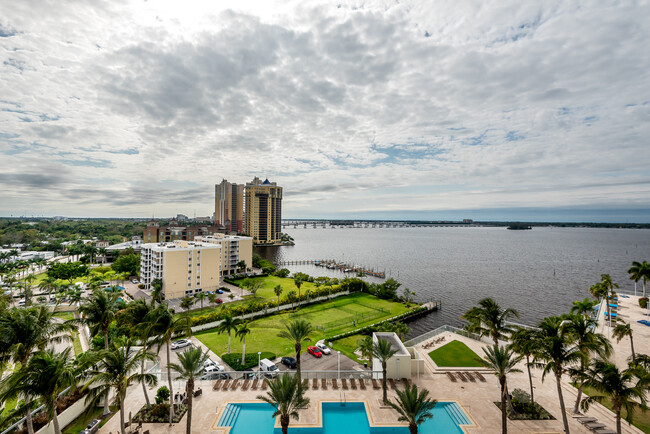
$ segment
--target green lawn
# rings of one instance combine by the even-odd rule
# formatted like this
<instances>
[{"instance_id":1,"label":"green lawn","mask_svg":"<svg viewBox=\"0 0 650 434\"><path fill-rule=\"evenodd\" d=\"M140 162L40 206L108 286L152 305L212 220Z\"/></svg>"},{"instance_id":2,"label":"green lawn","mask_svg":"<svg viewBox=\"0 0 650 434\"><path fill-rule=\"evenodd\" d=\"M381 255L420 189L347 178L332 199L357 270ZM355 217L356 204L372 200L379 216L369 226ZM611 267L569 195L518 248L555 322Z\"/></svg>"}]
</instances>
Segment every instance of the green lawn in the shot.
<instances>
[{"instance_id":1,"label":"green lawn","mask_svg":"<svg viewBox=\"0 0 650 434\"><path fill-rule=\"evenodd\" d=\"M248 324L253 332L246 338L246 352L270 351L280 356L290 355L294 352L293 343L276 335L284 328L284 323L290 320L304 319L311 323L316 330L312 335L312 343L324 338L326 334L330 336L360 327L404 313L409 309L402 304L379 299L368 294L356 293L349 296L338 298L332 301L306 307L292 313L282 313L252 321ZM220 335L214 330L197 333L196 337L218 355L227 352L227 346L228 338L226 334ZM232 340L232 352L242 352L242 342L233 335ZM358 319L356 327L352 324L354 319ZM316 327L328 326L324 331ZM359 319L365 314L366 321Z\"/></svg>"},{"instance_id":2,"label":"green lawn","mask_svg":"<svg viewBox=\"0 0 650 434\"><path fill-rule=\"evenodd\" d=\"M479 367L484 366L477 360L480 357L462 342L455 340L429 353L429 355L438 367Z\"/></svg>"},{"instance_id":3,"label":"green lawn","mask_svg":"<svg viewBox=\"0 0 650 434\"><path fill-rule=\"evenodd\" d=\"M341 351L341 353L361 364L368 361L362 360L353 352L358 348L358 341L364 338L365 336L357 334L332 342L332 348L336 351Z\"/></svg>"},{"instance_id":4,"label":"green lawn","mask_svg":"<svg viewBox=\"0 0 650 434\"><path fill-rule=\"evenodd\" d=\"M633 417L633 425L640 429L645 433L650 433L650 410L644 413L640 410L634 412ZM594 389L587 387L583 387L583 393L589 396L599 394ZM622 411L622 425L624 426L628 424L624 420L627 414L625 411ZM611 410L612 408L611 402L609 400L603 403L604 406ZM571 408L575 402L575 400L570 403ZM611 429L615 429L615 426L610 426ZM566 405L569 407L569 404ZM572 383L575 386L576 385Z\"/></svg>"},{"instance_id":5,"label":"green lawn","mask_svg":"<svg viewBox=\"0 0 650 434\"><path fill-rule=\"evenodd\" d=\"M71 320L75 318L74 317L73 312L55 312L53 315L54 317L62 319L65 321Z\"/></svg>"},{"instance_id":6,"label":"green lawn","mask_svg":"<svg viewBox=\"0 0 650 434\"><path fill-rule=\"evenodd\" d=\"M83 414L75 420L62 430L62 434L76 434L85 429L88 424L94 419L100 419L103 412L103 406L98 406L91 411ZM109 417L101 421L99 425L100 429L112 416ZM111 411L117 412L118 411L117 407L111 407ZM128 411L125 417L129 418L128 417ZM118 417L117 413L113 414ZM128 423L128 419L124 421Z\"/></svg>"}]
</instances>

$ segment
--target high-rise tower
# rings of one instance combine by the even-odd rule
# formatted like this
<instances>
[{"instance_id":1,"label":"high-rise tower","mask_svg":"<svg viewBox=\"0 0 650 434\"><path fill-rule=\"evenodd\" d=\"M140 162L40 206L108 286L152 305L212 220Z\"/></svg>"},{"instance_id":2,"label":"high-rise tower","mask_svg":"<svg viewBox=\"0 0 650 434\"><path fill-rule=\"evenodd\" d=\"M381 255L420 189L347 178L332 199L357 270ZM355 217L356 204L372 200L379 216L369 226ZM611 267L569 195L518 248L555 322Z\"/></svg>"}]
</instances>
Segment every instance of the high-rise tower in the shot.
<instances>
[{"instance_id":1,"label":"high-rise tower","mask_svg":"<svg viewBox=\"0 0 650 434\"><path fill-rule=\"evenodd\" d=\"M220 225L225 227L228 232L242 233L244 229L243 226L244 185L231 183L224 179L221 183L215 185L215 225Z\"/></svg>"},{"instance_id":2,"label":"high-rise tower","mask_svg":"<svg viewBox=\"0 0 650 434\"><path fill-rule=\"evenodd\" d=\"M282 187L277 186L277 182L271 182L267 179L262 182L259 178L255 177L253 181L245 185L245 233L253 238L256 243L263 244L271 244L281 241Z\"/></svg>"}]
</instances>

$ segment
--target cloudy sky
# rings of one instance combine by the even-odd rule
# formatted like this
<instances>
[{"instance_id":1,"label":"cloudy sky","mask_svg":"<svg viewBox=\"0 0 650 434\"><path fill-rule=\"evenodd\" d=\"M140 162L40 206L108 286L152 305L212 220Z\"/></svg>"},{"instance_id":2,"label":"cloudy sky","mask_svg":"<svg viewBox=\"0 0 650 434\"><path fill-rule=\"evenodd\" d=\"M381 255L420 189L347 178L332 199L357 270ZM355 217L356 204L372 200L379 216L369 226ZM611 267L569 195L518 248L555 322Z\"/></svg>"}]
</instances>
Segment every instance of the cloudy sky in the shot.
<instances>
[{"instance_id":1,"label":"cloudy sky","mask_svg":"<svg viewBox=\"0 0 650 434\"><path fill-rule=\"evenodd\" d=\"M128 216L208 215L213 212L214 185L223 179L243 183L258 175L284 186L284 217L513 218L609 221L650 221L650 3L646 1L545 0L425 1L278 2L220 1L28 1L0 1L0 215Z\"/></svg>"}]
</instances>

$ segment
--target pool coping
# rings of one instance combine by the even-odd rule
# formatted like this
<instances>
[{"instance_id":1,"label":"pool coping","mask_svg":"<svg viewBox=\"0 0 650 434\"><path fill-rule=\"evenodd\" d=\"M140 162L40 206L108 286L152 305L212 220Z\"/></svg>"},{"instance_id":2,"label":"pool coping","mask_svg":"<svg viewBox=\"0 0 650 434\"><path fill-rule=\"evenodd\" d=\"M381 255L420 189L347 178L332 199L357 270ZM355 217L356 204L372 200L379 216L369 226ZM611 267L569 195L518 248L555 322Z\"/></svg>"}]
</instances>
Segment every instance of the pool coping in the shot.
<instances>
[{"instance_id":1,"label":"pool coping","mask_svg":"<svg viewBox=\"0 0 650 434\"><path fill-rule=\"evenodd\" d=\"M215 420L211 426L212 430L220 434L229 434L232 427L217 426L226 409L229 404L262 404L265 402L258 400L234 400L228 401L223 406L219 408ZM341 403L341 400L318 400L316 408L317 420L315 424L299 423L291 424L289 428L323 428L322 412L324 403ZM408 428L408 423L386 424L376 423L374 419L373 412L368 400L354 400L349 403L363 403L365 408L368 421L370 427L401 427ZM455 403L462 409L466 416L472 423L470 424L461 424L457 425L463 433L468 433L467 428L478 428L479 426L468 410L457 400L446 400L442 399L437 402L451 402ZM279 416L275 417L274 429L281 428Z\"/></svg>"}]
</instances>

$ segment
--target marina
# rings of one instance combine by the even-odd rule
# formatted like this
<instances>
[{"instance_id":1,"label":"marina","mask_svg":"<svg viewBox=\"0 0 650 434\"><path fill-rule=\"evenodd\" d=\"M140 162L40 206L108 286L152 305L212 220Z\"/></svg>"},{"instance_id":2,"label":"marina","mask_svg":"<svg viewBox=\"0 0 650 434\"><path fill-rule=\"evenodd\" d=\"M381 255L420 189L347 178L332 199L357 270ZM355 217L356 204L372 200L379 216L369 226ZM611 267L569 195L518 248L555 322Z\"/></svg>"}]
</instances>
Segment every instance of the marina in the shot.
<instances>
[{"instance_id":1,"label":"marina","mask_svg":"<svg viewBox=\"0 0 650 434\"><path fill-rule=\"evenodd\" d=\"M275 265L279 267L285 266L302 265L312 265L326 268L332 270L338 270L347 273L361 274L364 276L371 276L379 278L385 278L385 271L380 271L359 265L351 265L344 262L331 259L325 260L317 259L319 260L293 260L277 262Z\"/></svg>"}]
</instances>

